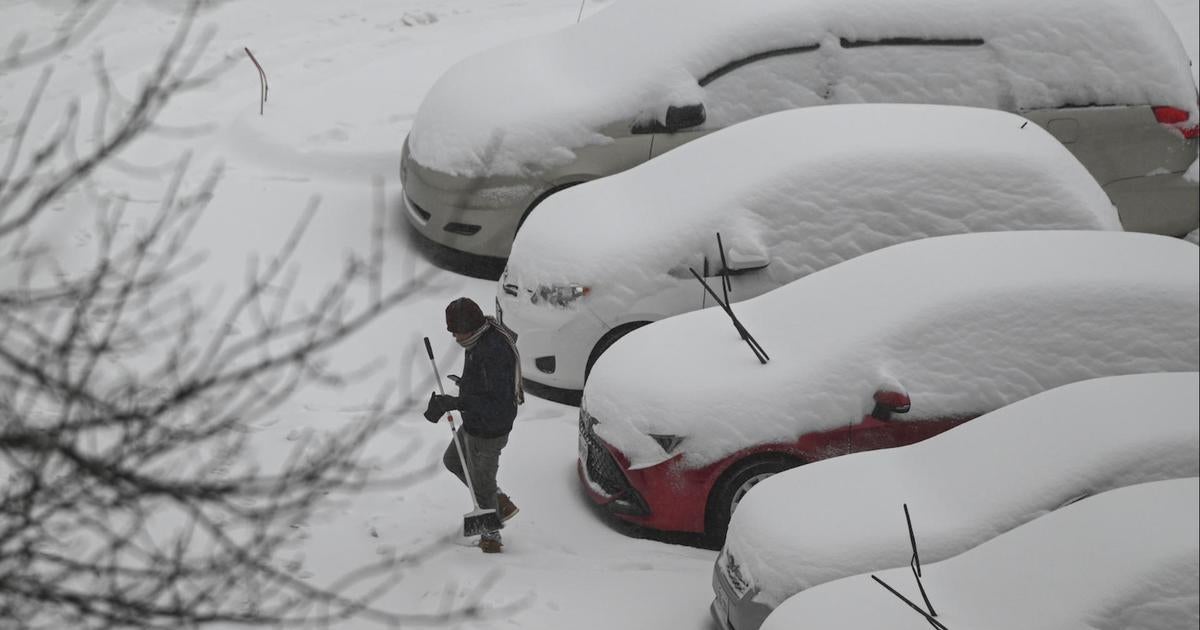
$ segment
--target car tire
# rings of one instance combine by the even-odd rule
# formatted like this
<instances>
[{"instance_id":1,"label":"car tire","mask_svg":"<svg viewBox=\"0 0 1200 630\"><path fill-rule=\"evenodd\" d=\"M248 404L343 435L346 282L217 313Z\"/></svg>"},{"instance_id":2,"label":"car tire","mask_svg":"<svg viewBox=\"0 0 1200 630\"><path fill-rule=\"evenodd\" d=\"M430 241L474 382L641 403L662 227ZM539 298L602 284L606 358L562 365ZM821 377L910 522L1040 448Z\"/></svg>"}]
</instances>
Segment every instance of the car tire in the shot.
<instances>
[{"instance_id":1,"label":"car tire","mask_svg":"<svg viewBox=\"0 0 1200 630\"><path fill-rule=\"evenodd\" d=\"M632 331L651 323L647 321L642 321L624 324L613 329L607 333L597 342L589 356L585 366L585 370L584 381L586 382L594 365L601 355L621 338Z\"/></svg>"},{"instance_id":2,"label":"car tire","mask_svg":"<svg viewBox=\"0 0 1200 630\"><path fill-rule=\"evenodd\" d=\"M766 478L803 464L799 459L781 454L773 454L750 458L734 464L718 479L711 492L706 512L706 535L719 544L723 543L733 511L744 496L752 487Z\"/></svg>"}]
</instances>

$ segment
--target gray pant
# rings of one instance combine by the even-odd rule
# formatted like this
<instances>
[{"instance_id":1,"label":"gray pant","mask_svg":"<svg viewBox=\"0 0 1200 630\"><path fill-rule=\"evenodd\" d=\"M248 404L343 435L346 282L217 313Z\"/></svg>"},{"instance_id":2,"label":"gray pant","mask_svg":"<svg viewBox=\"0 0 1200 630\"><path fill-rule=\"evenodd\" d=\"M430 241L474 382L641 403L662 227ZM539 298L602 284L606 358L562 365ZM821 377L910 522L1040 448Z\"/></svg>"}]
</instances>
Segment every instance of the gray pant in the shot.
<instances>
[{"instance_id":1,"label":"gray pant","mask_svg":"<svg viewBox=\"0 0 1200 630\"><path fill-rule=\"evenodd\" d=\"M507 435L496 438L487 438L475 437L460 429L458 433L470 473L470 479L473 485L476 499L481 509L496 509L498 488L496 479L501 451L509 441ZM466 481L458 452L452 440L443 455L443 465L466 485Z\"/></svg>"}]
</instances>

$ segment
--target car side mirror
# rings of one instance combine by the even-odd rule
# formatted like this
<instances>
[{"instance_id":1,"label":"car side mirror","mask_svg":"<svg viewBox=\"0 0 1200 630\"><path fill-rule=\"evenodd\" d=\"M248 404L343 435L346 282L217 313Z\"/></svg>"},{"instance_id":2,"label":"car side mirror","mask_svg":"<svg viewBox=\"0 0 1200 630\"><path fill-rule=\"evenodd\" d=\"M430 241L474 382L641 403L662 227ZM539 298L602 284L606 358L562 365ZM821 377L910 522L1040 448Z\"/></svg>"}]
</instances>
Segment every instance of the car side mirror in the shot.
<instances>
[{"instance_id":1,"label":"car side mirror","mask_svg":"<svg viewBox=\"0 0 1200 630\"><path fill-rule=\"evenodd\" d=\"M880 390L875 392L873 397L874 401L874 407L870 415L875 418L881 421L887 421L891 420L893 414L900 414L907 413L911 408L911 402L909 397L906 393L888 390Z\"/></svg>"},{"instance_id":2,"label":"car side mirror","mask_svg":"<svg viewBox=\"0 0 1200 630\"><path fill-rule=\"evenodd\" d=\"M669 106L666 113L664 122L660 122L654 118L634 123L630 130L631 134L672 133L703 124L706 120L706 111L703 105L698 103L693 105L675 106Z\"/></svg>"},{"instance_id":3,"label":"car side mirror","mask_svg":"<svg viewBox=\"0 0 1200 630\"><path fill-rule=\"evenodd\" d=\"M731 248L726 254L726 264L729 271L736 272L741 272L764 268L769 264L770 260L766 254L761 252L741 252Z\"/></svg>"},{"instance_id":4,"label":"car side mirror","mask_svg":"<svg viewBox=\"0 0 1200 630\"><path fill-rule=\"evenodd\" d=\"M666 113L664 126L668 132L674 132L698 126L702 124L706 121L706 110L702 103L680 106L669 106Z\"/></svg>"}]
</instances>

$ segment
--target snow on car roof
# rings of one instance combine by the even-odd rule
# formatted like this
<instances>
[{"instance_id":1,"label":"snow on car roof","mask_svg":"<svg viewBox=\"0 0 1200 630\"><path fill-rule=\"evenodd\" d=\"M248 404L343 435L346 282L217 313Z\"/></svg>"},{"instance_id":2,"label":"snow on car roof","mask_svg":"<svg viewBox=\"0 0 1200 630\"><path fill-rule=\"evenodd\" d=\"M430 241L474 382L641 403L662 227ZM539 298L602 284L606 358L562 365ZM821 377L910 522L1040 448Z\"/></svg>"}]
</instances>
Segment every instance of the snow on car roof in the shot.
<instances>
[{"instance_id":1,"label":"snow on car roof","mask_svg":"<svg viewBox=\"0 0 1200 630\"><path fill-rule=\"evenodd\" d=\"M808 91L805 103L771 102L776 96L765 90L741 91L747 110L763 113L819 100L827 103L931 101L1019 110L1069 105L1108 104L1172 105L1196 114L1196 101L1185 52L1173 28L1152 0L961 0L954 2L923 0L900 5L876 0L759 0L737 3L718 0L645 0L615 3L582 22L562 30L506 44L459 61L435 83L420 106L409 139L411 157L423 165L456 175L526 175L551 165L570 162L574 148L611 141L596 131L606 125L663 116L667 106L703 101L700 79L730 62L779 49L819 44L823 67L843 66L841 37L860 42L914 38L986 42L964 57L961 75L972 83L954 92L939 84L939 72L920 72L920 60L906 53L871 55L872 75L889 79L878 85L859 84L860 78L832 84L828 97Z\"/></svg>"},{"instance_id":2,"label":"snow on car roof","mask_svg":"<svg viewBox=\"0 0 1200 630\"><path fill-rule=\"evenodd\" d=\"M724 245L734 252L764 252L774 261L764 272L783 283L854 256L903 241L926 236L980 231L1030 229L1121 229L1119 218L1106 193L1073 155L1046 131L1013 114L990 109L927 105L867 104L789 110L757 118L699 139L630 170L561 192L541 204L519 231L509 259L509 280L523 286L574 282L591 287L590 303L608 299L628 301L678 284L667 272L684 262L701 270L700 256L719 266L715 233L721 232Z\"/></svg>"},{"instance_id":3,"label":"snow on car roof","mask_svg":"<svg viewBox=\"0 0 1200 630\"><path fill-rule=\"evenodd\" d=\"M922 583L941 620L947 627L980 630L1058 630L1064 628L1173 630L1196 626L1199 587L1197 562L1200 526L1200 481L1193 478L1153 482L1109 491L1045 515L951 559L922 565ZM761 630L788 630L799 627L929 629L927 621L865 574L826 583L792 597L768 617ZM922 602L908 566L875 574L915 602ZM915 524L918 545L922 537L920 526Z\"/></svg>"},{"instance_id":4,"label":"snow on car roof","mask_svg":"<svg viewBox=\"0 0 1200 630\"><path fill-rule=\"evenodd\" d=\"M584 389L584 405L599 422L596 432L627 455L634 467L652 465L667 457L649 434L679 435L686 464L699 466L754 444L791 443L803 434L858 422L871 408L874 391L900 388L913 398L909 419L956 417L987 412L1052 387L1079 380L1119 374L1200 369L1200 248L1176 238L1135 233L1090 231L1035 231L964 234L912 241L854 258L733 306L739 318L771 357L761 366L719 307L691 312L645 326L624 337L598 360Z\"/></svg>"},{"instance_id":5,"label":"snow on car roof","mask_svg":"<svg viewBox=\"0 0 1200 630\"><path fill-rule=\"evenodd\" d=\"M737 507L726 538L725 549L760 590L755 600L776 607L792 594L832 580L869 571L907 565L911 554L901 505L907 503L919 536L921 559L927 563L951 557L1084 495L1149 481L1200 476L1200 373L1183 372L1131 375L1093 379L1059 387L1012 404L918 444L823 460L775 476L757 485Z\"/></svg>"}]
</instances>

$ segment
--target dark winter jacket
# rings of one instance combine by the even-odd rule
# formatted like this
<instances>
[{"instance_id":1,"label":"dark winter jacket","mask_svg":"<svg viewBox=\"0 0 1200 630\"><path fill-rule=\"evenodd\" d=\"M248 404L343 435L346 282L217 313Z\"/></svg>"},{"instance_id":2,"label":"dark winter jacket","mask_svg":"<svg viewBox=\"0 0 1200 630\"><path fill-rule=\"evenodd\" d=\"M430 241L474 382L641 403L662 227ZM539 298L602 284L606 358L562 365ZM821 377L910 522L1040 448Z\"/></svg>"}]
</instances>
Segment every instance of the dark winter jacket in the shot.
<instances>
[{"instance_id":1,"label":"dark winter jacket","mask_svg":"<svg viewBox=\"0 0 1200 630\"><path fill-rule=\"evenodd\" d=\"M511 431L518 407L514 386L517 357L502 334L490 326L476 343L465 352L463 373L459 382L459 409L462 415L464 428L469 435L485 438L493 438L506 435Z\"/></svg>"}]
</instances>

